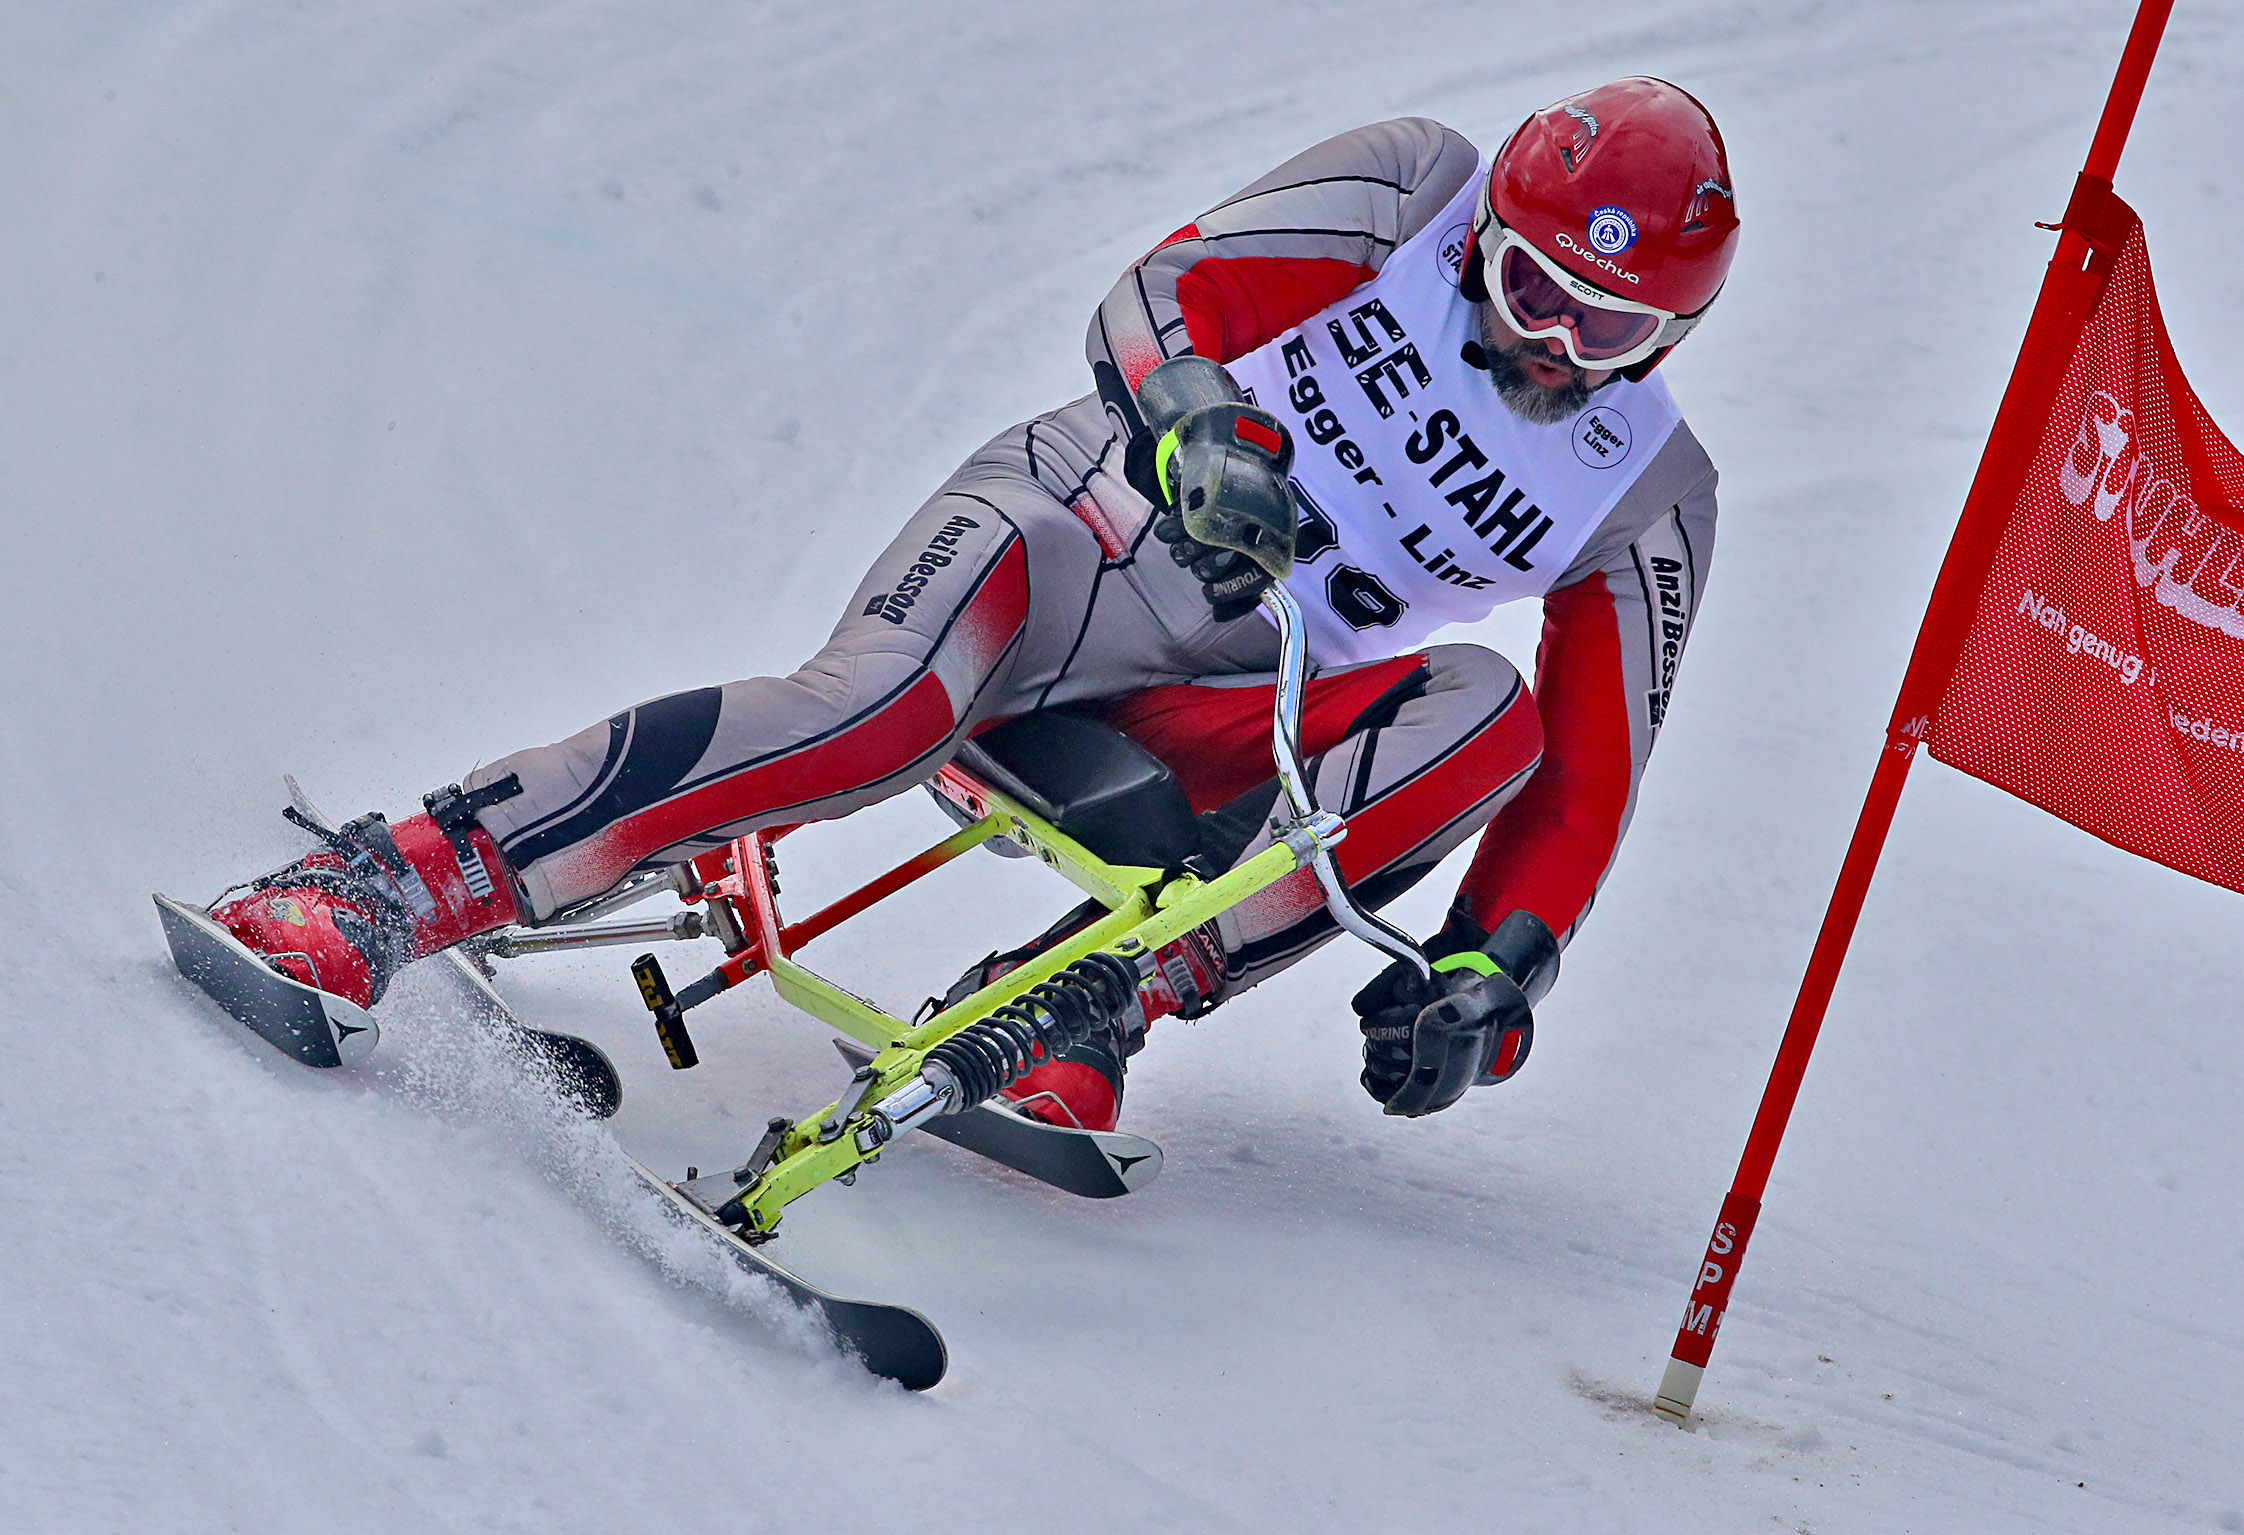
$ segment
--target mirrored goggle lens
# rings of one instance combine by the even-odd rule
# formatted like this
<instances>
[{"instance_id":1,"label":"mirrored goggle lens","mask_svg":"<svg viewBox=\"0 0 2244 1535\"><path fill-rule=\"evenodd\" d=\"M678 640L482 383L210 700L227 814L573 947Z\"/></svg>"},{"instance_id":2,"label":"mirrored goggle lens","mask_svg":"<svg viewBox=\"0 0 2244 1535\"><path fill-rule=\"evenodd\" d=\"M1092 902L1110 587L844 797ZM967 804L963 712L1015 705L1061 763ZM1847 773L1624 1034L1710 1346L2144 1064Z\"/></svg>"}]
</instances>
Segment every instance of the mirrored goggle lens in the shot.
<instances>
[{"instance_id":1,"label":"mirrored goggle lens","mask_svg":"<svg viewBox=\"0 0 2244 1535\"><path fill-rule=\"evenodd\" d=\"M1616 358L1648 342L1660 328L1660 318L1650 314L1605 308L1590 304L1559 286L1524 249L1512 244L1503 251L1500 266L1500 292L1513 318L1531 331L1562 325L1572 331L1574 349L1586 362Z\"/></svg>"}]
</instances>

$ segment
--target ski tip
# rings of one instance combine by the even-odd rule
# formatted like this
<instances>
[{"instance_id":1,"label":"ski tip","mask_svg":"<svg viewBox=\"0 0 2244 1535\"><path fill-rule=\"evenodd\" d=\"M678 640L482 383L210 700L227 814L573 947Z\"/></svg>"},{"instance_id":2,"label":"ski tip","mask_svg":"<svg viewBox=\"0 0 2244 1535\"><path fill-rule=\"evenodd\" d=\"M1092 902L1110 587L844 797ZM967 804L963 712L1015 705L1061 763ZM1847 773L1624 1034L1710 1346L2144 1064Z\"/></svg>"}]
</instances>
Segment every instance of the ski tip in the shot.
<instances>
[{"instance_id":1,"label":"ski tip","mask_svg":"<svg viewBox=\"0 0 2244 1535\"><path fill-rule=\"evenodd\" d=\"M820 1308L843 1350L874 1376L893 1381L913 1393L930 1390L946 1378L949 1362L947 1344L934 1324L916 1309L881 1303L842 1300L828 1297Z\"/></svg>"},{"instance_id":2,"label":"ski tip","mask_svg":"<svg viewBox=\"0 0 2244 1535\"><path fill-rule=\"evenodd\" d=\"M321 829L333 830L333 824L323 811L312 802L293 774L283 773L283 780L291 806Z\"/></svg>"},{"instance_id":3,"label":"ski tip","mask_svg":"<svg viewBox=\"0 0 2244 1535\"><path fill-rule=\"evenodd\" d=\"M915 1311L908 1313L924 1333L924 1339L913 1349L909 1362L891 1361L890 1369L880 1372L909 1391L920 1392L930 1390L945 1378L949 1362L947 1345L932 1323Z\"/></svg>"},{"instance_id":4,"label":"ski tip","mask_svg":"<svg viewBox=\"0 0 2244 1535\"><path fill-rule=\"evenodd\" d=\"M596 1044L577 1036L535 1028L523 1022L489 979L468 956L455 947L436 956L437 962L454 976L489 1017L499 1022L524 1054L542 1061L562 1094L594 1119L608 1119L618 1112L624 1094L619 1074L612 1061Z\"/></svg>"},{"instance_id":5,"label":"ski tip","mask_svg":"<svg viewBox=\"0 0 2244 1535\"><path fill-rule=\"evenodd\" d=\"M365 1009L279 973L216 922L202 909L158 893L152 895L176 969L235 1019L285 1053L307 1065L325 1068L356 1064L369 1056L379 1041L379 1026Z\"/></svg>"},{"instance_id":6,"label":"ski tip","mask_svg":"<svg viewBox=\"0 0 2244 1535\"><path fill-rule=\"evenodd\" d=\"M1136 1192L1153 1182L1163 1167L1163 1155L1158 1145L1142 1138L1107 1132L1099 1136L1100 1151L1120 1182L1124 1192Z\"/></svg>"},{"instance_id":7,"label":"ski tip","mask_svg":"<svg viewBox=\"0 0 2244 1535\"><path fill-rule=\"evenodd\" d=\"M805 1280L758 1245L752 1245L716 1219L701 1194L689 1185L671 1182L626 1152L624 1158L643 1185L660 1198L671 1217L698 1227L719 1241L737 1262L777 1284L797 1304L810 1308L823 1320L838 1345L869 1372L917 1392L930 1389L943 1379L948 1369L948 1348L935 1324L918 1311L905 1306L838 1297Z\"/></svg>"},{"instance_id":8,"label":"ski tip","mask_svg":"<svg viewBox=\"0 0 2244 1535\"><path fill-rule=\"evenodd\" d=\"M608 1056L590 1041L571 1035L522 1027L524 1053L543 1059L560 1093L592 1118L603 1120L613 1117L620 1109L623 1093L619 1074Z\"/></svg>"}]
</instances>

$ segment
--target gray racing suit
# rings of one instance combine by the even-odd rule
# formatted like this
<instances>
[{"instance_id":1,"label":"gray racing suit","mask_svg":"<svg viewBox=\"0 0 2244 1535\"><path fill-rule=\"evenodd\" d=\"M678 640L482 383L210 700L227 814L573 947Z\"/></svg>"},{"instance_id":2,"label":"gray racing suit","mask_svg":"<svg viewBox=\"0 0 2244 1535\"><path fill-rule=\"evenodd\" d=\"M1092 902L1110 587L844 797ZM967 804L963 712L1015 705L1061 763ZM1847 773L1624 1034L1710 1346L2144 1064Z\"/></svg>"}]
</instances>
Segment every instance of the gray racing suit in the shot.
<instances>
[{"instance_id":1,"label":"gray racing suit","mask_svg":"<svg viewBox=\"0 0 2244 1535\"><path fill-rule=\"evenodd\" d=\"M923 781L978 728L1055 706L1103 711L1174 767L1198 810L1215 813L1270 792L1266 702L1276 638L1259 614L1218 624L1194 579L1148 536L1153 510L1124 469L1137 421L1130 394L1152 365L1190 349L1230 362L1367 284L1460 193L1478 158L1458 134L1411 118L1359 129L1314 147L1217 205L1129 268L1093 318L1088 353L1099 392L998 434L928 499L866 573L823 648L789 676L754 677L650 700L556 743L502 757L469 778L470 789L518 774L522 792L480 813L517 879L525 919L540 921L641 869L685 859L754 828L841 816ZM1478 645L1424 642L1376 660L1326 657L1313 686L1304 746L1321 803L1351 817L1342 870L1368 900L1388 899L1477 832L1482 839L1458 903L1485 926L1524 906L1569 935L1588 906L1626 827L1713 547L1714 471L1687 427L1678 424L1544 593L1545 629L1533 697L1510 662ZM1242 990L1332 935L1313 887L1299 874L1223 919L1230 991ZM1330 507L1342 549L1373 505Z\"/></svg>"}]
</instances>

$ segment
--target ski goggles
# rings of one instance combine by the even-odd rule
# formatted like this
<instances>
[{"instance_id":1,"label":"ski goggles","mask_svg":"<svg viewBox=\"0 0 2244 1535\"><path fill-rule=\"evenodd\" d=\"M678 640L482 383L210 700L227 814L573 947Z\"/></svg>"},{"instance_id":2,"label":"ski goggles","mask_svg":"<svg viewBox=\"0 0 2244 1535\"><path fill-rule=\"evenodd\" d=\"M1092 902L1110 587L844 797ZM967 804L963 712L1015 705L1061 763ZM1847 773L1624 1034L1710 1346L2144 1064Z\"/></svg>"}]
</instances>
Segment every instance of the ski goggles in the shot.
<instances>
[{"instance_id":1,"label":"ski goggles","mask_svg":"<svg viewBox=\"0 0 2244 1535\"><path fill-rule=\"evenodd\" d=\"M1491 217L1481 236L1486 287L1509 326L1526 339L1559 338L1574 364L1587 370L1616 370L1641 362L1684 338L1698 321L1696 315L1682 315L1606 292L1567 271L1516 232Z\"/></svg>"}]
</instances>

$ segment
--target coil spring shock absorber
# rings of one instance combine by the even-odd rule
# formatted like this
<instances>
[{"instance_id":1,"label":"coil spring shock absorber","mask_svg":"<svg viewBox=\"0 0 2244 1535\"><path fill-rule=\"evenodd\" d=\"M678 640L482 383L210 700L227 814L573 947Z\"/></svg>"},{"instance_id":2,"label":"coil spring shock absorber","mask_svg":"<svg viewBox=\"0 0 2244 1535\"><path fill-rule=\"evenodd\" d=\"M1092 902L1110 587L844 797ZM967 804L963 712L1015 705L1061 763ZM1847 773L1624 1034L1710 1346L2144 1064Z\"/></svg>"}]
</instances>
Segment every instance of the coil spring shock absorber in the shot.
<instances>
[{"instance_id":1,"label":"coil spring shock absorber","mask_svg":"<svg viewBox=\"0 0 2244 1535\"><path fill-rule=\"evenodd\" d=\"M929 1051L927 1062L945 1067L960 1085L952 1113L984 1102L1037 1067L1088 1041L1100 1028L1113 1026L1125 1013L1137 994L1138 974L1133 963L1110 953L1094 952L1078 960Z\"/></svg>"}]
</instances>

